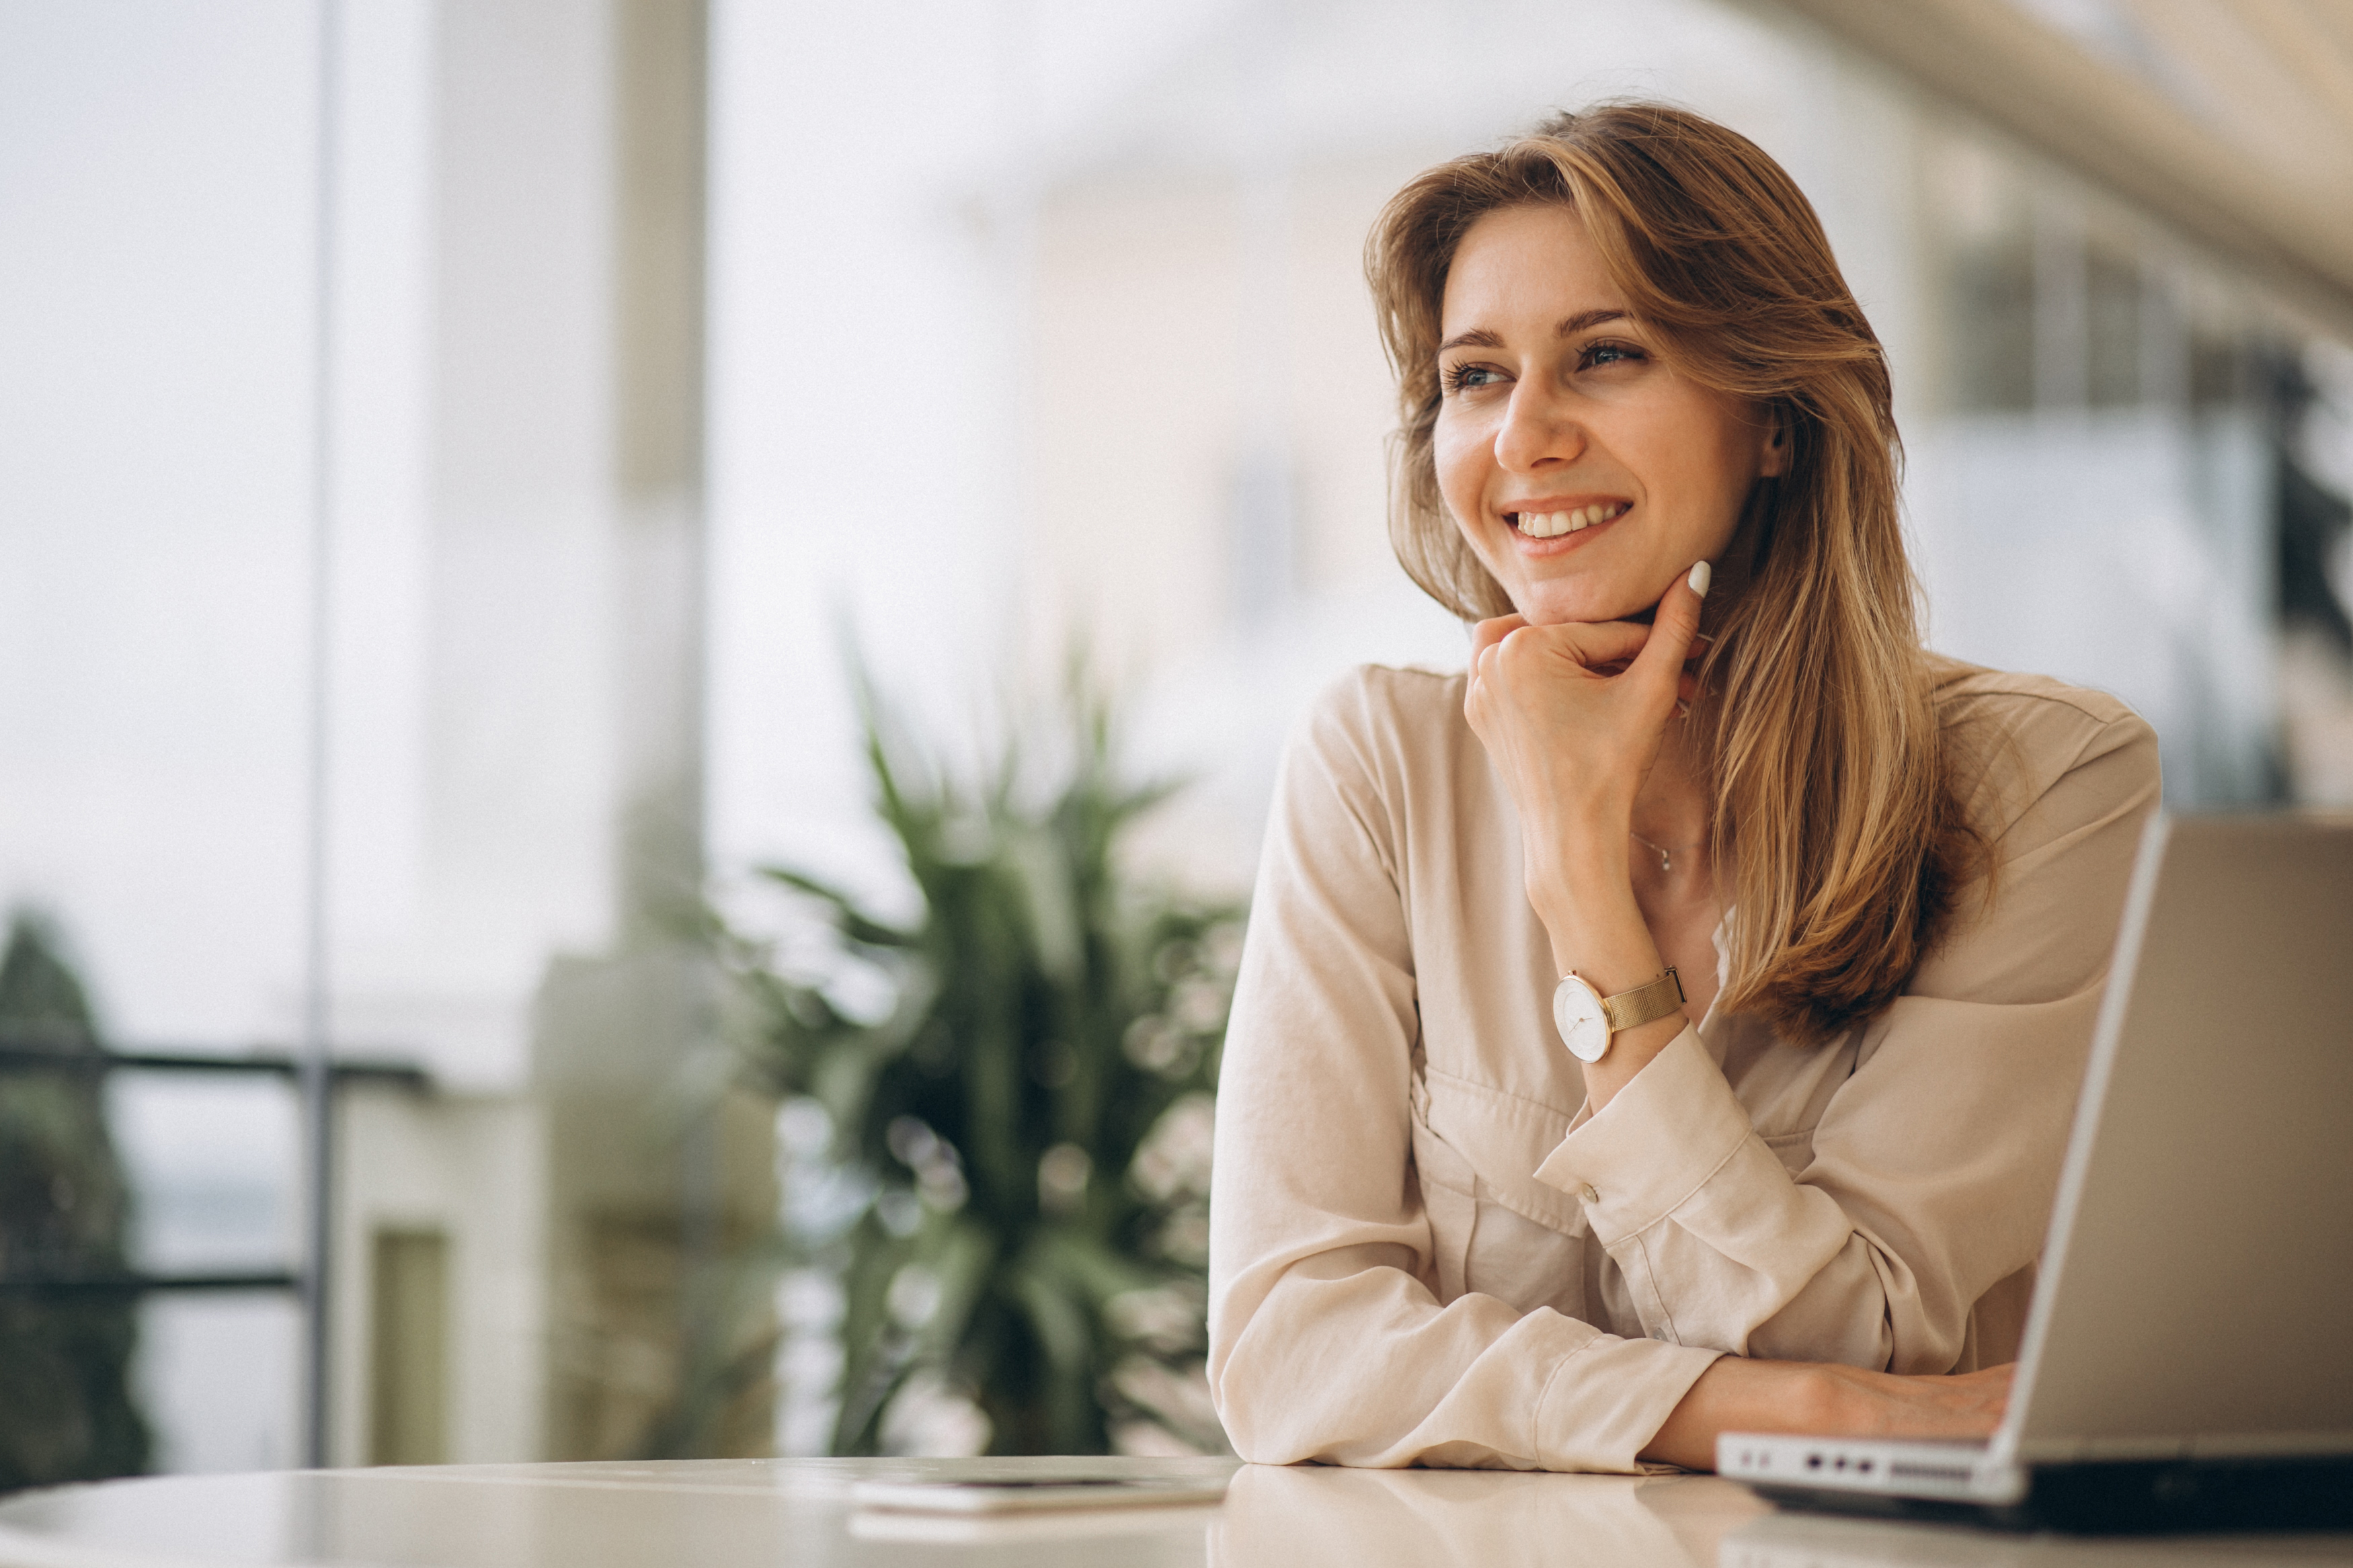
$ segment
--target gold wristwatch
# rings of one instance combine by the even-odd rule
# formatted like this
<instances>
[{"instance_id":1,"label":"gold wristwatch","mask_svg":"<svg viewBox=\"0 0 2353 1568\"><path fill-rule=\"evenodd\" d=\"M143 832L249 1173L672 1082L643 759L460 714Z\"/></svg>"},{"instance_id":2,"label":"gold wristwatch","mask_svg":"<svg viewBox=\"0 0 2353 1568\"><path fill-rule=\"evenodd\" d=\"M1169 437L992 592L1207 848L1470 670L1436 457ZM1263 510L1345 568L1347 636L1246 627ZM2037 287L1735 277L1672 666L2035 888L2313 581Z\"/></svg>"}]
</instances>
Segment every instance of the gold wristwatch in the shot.
<instances>
[{"instance_id":1,"label":"gold wristwatch","mask_svg":"<svg viewBox=\"0 0 2353 1568\"><path fill-rule=\"evenodd\" d=\"M1660 977L1639 987L1605 998L1574 971L1561 979L1553 996L1553 1015L1556 1029L1570 1052L1583 1062L1597 1062L1604 1057L1615 1034L1663 1017L1684 1005L1686 1000L1675 969L1670 965Z\"/></svg>"}]
</instances>

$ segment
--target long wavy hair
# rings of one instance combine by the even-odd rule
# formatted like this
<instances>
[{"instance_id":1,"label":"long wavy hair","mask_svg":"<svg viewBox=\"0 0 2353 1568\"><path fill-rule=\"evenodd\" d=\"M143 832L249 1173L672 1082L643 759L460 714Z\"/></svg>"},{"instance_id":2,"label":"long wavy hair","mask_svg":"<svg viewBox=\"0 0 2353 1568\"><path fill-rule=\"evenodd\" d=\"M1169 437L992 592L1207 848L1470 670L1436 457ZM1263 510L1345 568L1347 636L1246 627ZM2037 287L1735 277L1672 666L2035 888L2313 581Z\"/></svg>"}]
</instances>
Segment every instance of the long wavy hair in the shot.
<instances>
[{"instance_id":1,"label":"long wavy hair","mask_svg":"<svg viewBox=\"0 0 2353 1568\"><path fill-rule=\"evenodd\" d=\"M1436 367L1442 296L1454 248L1477 218L1498 209L1549 203L1577 212L1630 310L1662 338L1665 360L1688 379L1771 410L1792 447L1783 477L1761 481L1717 580L1736 590L1708 605L1713 642L1697 672L1704 696L1690 720L1713 792L1712 847L1735 910L1724 1007L1761 1015L1791 1037L1822 1041L1888 1007L1947 924L1962 889L1989 868L1988 847L1959 805L1953 745L1942 725L1898 509L1901 453L1884 353L1841 274L1814 209L1783 169L1748 139L1685 110L1622 101L1548 120L1528 137L1428 170L1389 201L1366 243L1366 269L1399 395L1400 426L1392 444L1391 540L1399 562L1423 590L1466 620L1509 613L1506 594L1478 561L1440 500L1431 443L1442 397Z\"/></svg>"}]
</instances>

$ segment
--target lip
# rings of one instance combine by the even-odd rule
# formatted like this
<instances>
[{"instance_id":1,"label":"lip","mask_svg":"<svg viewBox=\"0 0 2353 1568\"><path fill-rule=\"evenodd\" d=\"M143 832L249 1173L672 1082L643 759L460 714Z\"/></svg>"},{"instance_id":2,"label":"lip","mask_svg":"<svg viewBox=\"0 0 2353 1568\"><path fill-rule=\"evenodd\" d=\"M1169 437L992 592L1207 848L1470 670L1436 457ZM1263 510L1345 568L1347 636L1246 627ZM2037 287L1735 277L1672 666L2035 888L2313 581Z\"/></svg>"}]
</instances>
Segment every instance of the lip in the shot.
<instances>
[{"instance_id":1,"label":"lip","mask_svg":"<svg viewBox=\"0 0 2353 1568\"><path fill-rule=\"evenodd\" d=\"M1497 509L1497 521L1510 537L1516 551L1525 557L1546 557L1565 553L1595 542L1597 538L1632 515L1639 505L1622 495L1588 494L1577 496L1535 498ZM1507 520L1520 513L1572 510L1579 507L1621 503L1626 507L1617 516L1577 531L1540 540L1524 534Z\"/></svg>"},{"instance_id":2,"label":"lip","mask_svg":"<svg viewBox=\"0 0 2353 1568\"><path fill-rule=\"evenodd\" d=\"M1530 498L1504 503L1495 509L1501 517L1525 512L1547 513L1578 509L1585 506L1623 503L1631 508L1631 498L1618 494L1594 492L1570 495Z\"/></svg>"}]
</instances>

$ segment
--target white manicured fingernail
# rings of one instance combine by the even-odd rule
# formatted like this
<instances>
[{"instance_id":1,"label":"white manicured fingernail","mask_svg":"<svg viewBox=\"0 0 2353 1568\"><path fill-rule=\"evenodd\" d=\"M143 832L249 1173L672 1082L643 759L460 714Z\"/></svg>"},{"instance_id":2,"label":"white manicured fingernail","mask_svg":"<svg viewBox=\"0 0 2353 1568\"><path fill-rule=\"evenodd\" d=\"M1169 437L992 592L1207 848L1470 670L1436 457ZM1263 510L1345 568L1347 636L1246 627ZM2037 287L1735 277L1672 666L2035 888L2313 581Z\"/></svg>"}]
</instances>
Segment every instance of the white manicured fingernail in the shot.
<instances>
[{"instance_id":1,"label":"white manicured fingernail","mask_svg":"<svg viewBox=\"0 0 2353 1568\"><path fill-rule=\"evenodd\" d=\"M1712 567L1707 561L1702 560L1692 568L1687 579L1689 585L1695 595L1704 599L1709 591L1712 581Z\"/></svg>"}]
</instances>

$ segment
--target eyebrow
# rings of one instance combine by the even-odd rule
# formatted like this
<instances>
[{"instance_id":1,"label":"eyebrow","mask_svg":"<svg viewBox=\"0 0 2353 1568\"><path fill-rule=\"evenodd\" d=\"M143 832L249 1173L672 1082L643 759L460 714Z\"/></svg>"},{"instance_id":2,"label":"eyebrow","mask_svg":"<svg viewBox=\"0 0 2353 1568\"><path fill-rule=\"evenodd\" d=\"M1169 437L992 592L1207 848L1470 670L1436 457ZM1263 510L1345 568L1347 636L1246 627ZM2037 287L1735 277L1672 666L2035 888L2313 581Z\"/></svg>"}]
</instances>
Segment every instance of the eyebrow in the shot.
<instances>
[{"instance_id":1,"label":"eyebrow","mask_svg":"<svg viewBox=\"0 0 2353 1568\"><path fill-rule=\"evenodd\" d=\"M1556 338L1567 338L1607 321L1630 320L1626 310L1611 308L1599 308L1573 314L1556 322L1554 331ZM1460 347L1499 348L1504 345L1501 337L1490 330L1476 327L1447 340L1439 346L1439 353Z\"/></svg>"}]
</instances>

